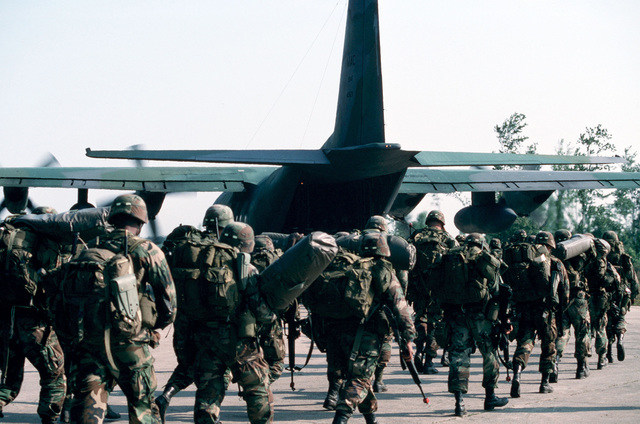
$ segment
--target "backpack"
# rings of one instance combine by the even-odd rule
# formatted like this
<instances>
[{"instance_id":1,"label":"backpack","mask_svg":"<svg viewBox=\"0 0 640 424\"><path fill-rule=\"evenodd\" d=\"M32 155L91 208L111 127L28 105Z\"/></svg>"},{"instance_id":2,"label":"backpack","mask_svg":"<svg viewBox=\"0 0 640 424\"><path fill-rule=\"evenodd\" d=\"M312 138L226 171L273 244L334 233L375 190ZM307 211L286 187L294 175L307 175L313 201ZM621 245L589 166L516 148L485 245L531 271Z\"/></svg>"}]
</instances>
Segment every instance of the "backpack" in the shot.
<instances>
[{"instance_id":1,"label":"backpack","mask_svg":"<svg viewBox=\"0 0 640 424\"><path fill-rule=\"evenodd\" d=\"M373 277L372 270L373 258L362 258L354 254L341 249L335 258L314 282L309 289L302 294L302 301L311 312L320 316L335 319L345 319L351 317L356 317L362 319L367 317L373 304L375 291L372 285Z\"/></svg>"},{"instance_id":2,"label":"backpack","mask_svg":"<svg viewBox=\"0 0 640 424\"><path fill-rule=\"evenodd\" d=\"M97 247L83 249L78 255L51 274L51 280L50 309L53 325L57 335L67 344L102 348L108 341L112 329L114 338L122 340L131 339L142 330L142 312L139 305L140 296L132 259L130 253L146 240L139 238L129 245L127 252L115 252L109 249Z\"/></svg>"},{"instance_id":3,"label":"backpack","mask_svg":"<svg viewBox=\"0 0 640 424\"><path fill-rule=\"evenodd\" d=\"M59 257L59 246L55 242L40 236L35 232L27 228L15 227L7 222L0 226L0 290L2 294L2 302L12 306L32 306L34 302L34 297L38 294L40 282L44 274L41 269L55 268Z\"/></svg>"},{"instance_id":4,"label":"backpack","mask_svg":"<svg viewBox=\"0 0 640 424\"><path fill-rule=\"evenodd\" d=\"M439 258L432 266L431 290L434 297L442 304L460 304L475 303L488 300L489 296L488 284L495 279L501 262L489 253L477 247L460 246L450 249Z\"/></svg>"},{"instance_id":5,"label":"backpack","mask_svg":"<svg viewBox=\"0 0 640 424\"><path fill-rule=\"evenodd\" d=\"M234 313L240 302L240 292L237 279L237 269L238 255L236 249L226 244L221 243L214 238L190 226L180 226L169 235L163 245L176 287L180 312L185 314L189 319L204 322L225 320Z\"/></svg>"},{"instance_id":6,"label":"backpack","mask_svg":"<svg viewBox=\"0 0 640 424\"><path fill-rule=\"evenodd\" d=\"M504 260L508 267L504 275L506 283L510 285L513 291L513 300L516 302L527 302L540 300L547 296L551 293L551 262L550 255L546 247L529 243L516 243L504 251Z\"/></svg>"}]
</instances>

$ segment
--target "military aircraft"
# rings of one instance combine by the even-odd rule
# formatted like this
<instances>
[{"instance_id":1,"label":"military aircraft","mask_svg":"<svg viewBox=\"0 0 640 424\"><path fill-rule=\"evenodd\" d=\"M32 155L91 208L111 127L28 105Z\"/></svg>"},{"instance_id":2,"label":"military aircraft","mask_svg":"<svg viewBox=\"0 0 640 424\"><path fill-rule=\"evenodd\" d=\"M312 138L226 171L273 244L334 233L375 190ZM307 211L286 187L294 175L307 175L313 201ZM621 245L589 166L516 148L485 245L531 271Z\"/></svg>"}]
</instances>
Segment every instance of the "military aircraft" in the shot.
<instances>
[{"instance_id":1,"label":"military aircraft","mask_svg":"<svg viewBox=\"0 0 640 424\"><path fill-rule=\"evenodd\" d=\"M472 192L472 204L456 214L455 225L463 232L479 231L485 233L500 231L511 225L518 214L526 215L544 202L555 190L640 188L640 174L615 172L561 172L520 170L510 171L481 169L486 166L505 165L529 166L620 163L621 158L422 151L403 150L399 144L385 141L383 94L377 0L349 0L336 119L333 132L319 150L141 150L111 151L87 149L87 156L97 158L228 164L237 166L114 168L95 167L73 168L0 168L0 183L6 190L25 189L29 187L61 187L78 189L80 193L88 189L105 189L138 192L145 196L155 212L159 211L166 192L197 191L223 192L215 202L230 205L239 220L247 222L258 232L307 232L314 229L332 232L360 228L372 214L382 214L402 218L413 209L427 193ZM498 191L505 194L496 202Z\"/></svg>"}]
</instances>

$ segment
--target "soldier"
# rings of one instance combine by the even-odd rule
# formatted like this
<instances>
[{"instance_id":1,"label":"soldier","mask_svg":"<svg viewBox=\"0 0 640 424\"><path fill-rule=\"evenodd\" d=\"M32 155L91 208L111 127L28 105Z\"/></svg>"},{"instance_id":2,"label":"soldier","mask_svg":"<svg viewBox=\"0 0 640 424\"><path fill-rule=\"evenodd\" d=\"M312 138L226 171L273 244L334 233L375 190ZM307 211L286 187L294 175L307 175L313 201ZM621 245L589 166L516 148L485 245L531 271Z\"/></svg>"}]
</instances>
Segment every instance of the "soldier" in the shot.
<instances>
[{"instance_id":1,"label":"soldier","mask_svg":"<svg viewBox=\"0 0 640 424\"><path fill-rule=\"evenodd\" d=\"M205 278L196 280L190 285L185 285L185 302L196 344L196 353L194 374L196 387L195 423L219 422L220 408L226 389L225 373L230 368L234 380L242 387L242 396L246 404L250 423L270 423L273 419L273 398L269 385L269 365L265 360L257 340L257 326L273 322L276 318L261 298L256 277L257 272L240 250L252 251L255 243L252 228L247 224L235 222L227 225L221 233L220 241L214 244L206 257L211 258L213 266L207 271ZM209 295L203 298L200 294L204 290L208 290ZM208 289L215 283L214 290Z\"/></svg>"},{"instance_id":2,"label":"soldier","mask_svg":"<svg viewBox=\"0 0 640 424\"><path fill-rule=\"evenodd\" d=\"M388 318L378 309L370 305L387 304L396 316L402 333L401 349L406 360L412 360L411 342L415 336L415 330L411 316L413 311L407 302L391 265L385 258L390 256L390 250L383 234L371 232L362 236L360 253L363 258L372 258L370 270L372 291L369 292L371 296L366 315L359 320L351 316L344 319L332 320L328 323L327 358L330 368L338 372L344 378L344 383L339 392L333 424L342 424L348 422L356 408L363 414L367 424L376 424L377 400L372 390L371 381L376 368L383 339L387 335Z\"/></svg>"},{"instance_id":3,"label":"soldier","mask_svg":"<svg viewBox=\"0 0 640 424\"><path fill-rule=\"evenodd\" d=\"M638 293L639 282L630 256L625 253L623 244L618 238L617 234L613 231L606 231L603 235L603 239L609 242L611 247L611 251L607 257L621 277L621 285L615 289L612 294L611 305L608 315L608 324L607 328L608 342L607 358L610 363L613 362L612 349L612 345L615 339L616 343L617 357L619 361L624 361L625 355L623 341L626 330L626 323L625 316L629 308L632 304Z\"/></svg>"},{"instance_id":4,"label":"soldier","mask_svg":"<svg viewBox=\"0 0 640 424\"><path fill-rule=\"evenodd\" d=\"M3 417L2 408L14 400L19 394L23 382L25 358L30 361L39 374L41 388L37 412L43 423L55 423L60 415L64 401L67 386L64 370L64 355L56 334L48 320L44 293L40 290L25 297L18 294L13 297L12 290L21 289L20 294L28 292L23 290L31 283L38 285L41 276L40 269L47 270L56 266L57 253L48 259L41 256L37 247L46 245L47 240L40 240L36 233L26 229L16 229L6 223L0 231L1 237L5 242L13 241L5 253L13 252L12 258L2 257L3 274L1 283L2 289L0 300L0 364L2 364L2 378L0 386L0 418ZM28 269L25 274L21 268L19 274L11 274L12 264L22 264ZM52 208L43 207L42 211L34 210L34 213L55 213ZM20 257L20 252L26 253Z\"/></svg>"},{"instance_id":5,"label":"soldier","mask_svg":"<svg viewBox=\"0 0 640 424\"><path fill-rule=\"evenodd\" d=\"M203 220L204 231L199 231L195 227L184 225L179 226L171 232L163 244L162 249L166 254L178 292L178 311L174 325L173 347L178 363L164 388L163 393L155 399L164 424L166 411L173 396L190 385L194 382L193 369L195 357L196 346L191 329L191 324L184 313L180 313L186 306L181 295L181 286L184 274L176 273L174 269L184 268L183 256L178 253L174 252L179 246L190 241L200 246L218 239L223 228L234 221L232 210L228 206L214 204L207 209Z\"/></svg>"},{"instance_id":6,"label":"soldier","mask_svg":"<svg viewBox=\"0 0 640 424\"><path fill-rule=\"evenodd\" d=\"M467 394L471 352L475 343L483 356L483 379L482 384L485 389L484 410L490 410L505 406L509 399L496 397L495 392L499 376L499 363L495 344L490 336L494 323L487 316L486 308L491 297L498 295L498 275L500 262L487 251L483 235L476 233L471 233L466 237L464 246L451 249L441 261L441 267L435 268L434 272L442 272L441 276L448 276L447 281L435 287L433 292L443 309L446 328L443 344L450 354L448 390L455 398L455 416L467 415L462 395Z\"/></svg>"},{"instance_id":7,"label":"soldier","mask_svg":"<svg viewBox=\"0 0 640 424\"><path fill-rule=\"evenodd\" d=\"M552 393L553 389L550 384L550 377L555 368L556 351L555 344L557 333L556 314L567 305L569 293L566 271L560 260L550 255L550 251L557 245L551 232L541 231L535 236L535 249L531 246L520 250L523 262L512 263L506 274L506 283L512 285L518 328L516 335L517 348L513 356L513 377L510 397L520 397L520 387L521 373L525 368L535 343L536 334L541 341L541 353L539 367L542 376L539 393ZM510 256L518 256L515 252Z\"/></svg>"},{"instance_id":8,"label":"soldier","mask_svg":"<svg viewBox=\"0 0 640 424\"><path fill-rule=\"evenodd\" d=\"M434 367L433 359L437 357L438 344L434 336L434 330L442 319L442 308L434 301L432 293L428 287L431 269L430 268L437 255L441 254L447 250L458 246L458 242L445 230L445 216L440 210L433 210L428 213L425 222L425 227L421 232L414 235L411 241L416 247L418 259L411 280L411 284L407 295L416 310L416 317L415 324L418 334L416 341L416 354L414 359L417 370L425 374L437 374L438 370ZM444 350L442 356L443 366L448 362Z\"/></svg>"},{"instance_id":9,"label":"soldier","mask_svg":"<svg viewBox=\"0 0 640 424\"><path fill-rule=\"evenodd\" d=\"M595 239L594 243L596 256L587 264L585 271L585 276L587 281L590 298L590 310L592 337L595 337L595 350L598 355L598 360L597 369L603 369L607 364L607 360L606 356L608 344L608 340L606 332L608 320L607 313L610 307L610 301L612 294L619 285L621 280L619 275L613 266L606 258L612 249L606 240L600 239Z\"/></svg>"},{"instance_id":10,"label":"soldier","mask_svg":"<svg viewBox=\"0 0 640 424\"><path fill-rule=\"evenodd\" d=\"M75 381L73 390L74 402L71 411L71 422L102 422L105 414L109 390L117 382L128 400L129 423L159 423L160 419L157 407L153 401L153 394L156 388L156 378L149 346L155 340L153 330L164 328L174 320L176 312L176 297L174 284L163 252L153 243L139 237L142 228L148 221L146 204L141 197L133 194L117 196L112 203L107 221L115 227L114 231L91 242L89 246L108 250L116 253L121 252L128 253L132 261L135 280L135 291L140 298L147 296L150 290L155 301L154 309L157 313L152 322L145 314L145 310L141 305L142 320L143 324L135 334L129 335L114 328L110 335L105 331L104 335L89 334L73 349L71 372ZM104 346L101 351L96 346ZM81 251L77 258L83 255Z\"/></svg>"},{"instance_id":11,"label":"soldier","mask_svg":"<svg viewBox=\"0 0 640 424\"><path fill-rule=\"evenodd\" d=\"M575 357L577 361L576 379L582 379L589 376L588 357L591 347L589 303L588 299L587 286L584 275L584 268L588 259L587 254L583 253L563 261L569 280L569 304L561 316L562 322L561 326L562 331L558 330L558 337L556 341L557 356L555 369L550 378L550 382L555 383L558 377L558 366L570 336L570 326L574 327L575 345ZM564 228L555 232L555 240L557 244L570 239L572 234Z\"/></svg>"}]
</instances>

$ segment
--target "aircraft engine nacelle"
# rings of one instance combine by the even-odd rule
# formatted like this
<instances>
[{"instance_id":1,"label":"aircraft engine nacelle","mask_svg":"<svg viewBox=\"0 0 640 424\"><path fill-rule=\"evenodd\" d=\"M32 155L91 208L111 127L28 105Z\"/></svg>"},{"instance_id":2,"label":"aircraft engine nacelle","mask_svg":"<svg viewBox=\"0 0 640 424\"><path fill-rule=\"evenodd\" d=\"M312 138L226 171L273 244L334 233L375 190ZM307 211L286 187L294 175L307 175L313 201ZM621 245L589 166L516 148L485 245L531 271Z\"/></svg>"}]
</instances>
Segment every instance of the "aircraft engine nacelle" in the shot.
<instances>
[{"instance_id":1,"label":"aircraft engine nacelle","mask_svg":"<svg viewBox=\"0 0 640 424\"><path fill-rule=\"evenodd\" d=\"M496 203L496 196L495 192L471 192L472 205L459 210L454 217L454 224L461 232L466 233L476 232L483 233L494 233L503 231L510 227L518 216L514 210L506 206L504 199Z\"/></svg>"},{"instance_id":2,"label":"aircraft engine nacelle","mask_svg":"<svg viewBox=\"0 0 640 424\"><path fill-rule=\"evenodd\" d=\"M23 212L26 210L28 203L28 187L3 187L4 199L4 205L9 212L13 214L18 214Z\"/></svg>"},{"instance_id":3,"label":"aircraft engine nacelle","mask_svg":"<svg viewBox=\"0 0 640 424\"><path fill-rule=\"evenodd\" d=\"M548 190L546 191L513 191L505 192L502 194L506 204L518 214L518 216L528 216L548 199L554 192L553 190Z\"/></svg>"}]
</instances>

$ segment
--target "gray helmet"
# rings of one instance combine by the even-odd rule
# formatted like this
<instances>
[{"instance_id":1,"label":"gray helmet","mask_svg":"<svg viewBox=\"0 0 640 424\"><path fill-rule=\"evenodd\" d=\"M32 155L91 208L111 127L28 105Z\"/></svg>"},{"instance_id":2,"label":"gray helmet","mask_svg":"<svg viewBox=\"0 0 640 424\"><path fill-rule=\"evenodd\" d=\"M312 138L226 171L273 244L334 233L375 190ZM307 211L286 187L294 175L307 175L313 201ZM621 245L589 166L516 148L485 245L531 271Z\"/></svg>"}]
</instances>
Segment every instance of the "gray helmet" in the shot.
<instances>
[{"instance_id":1,"label":"gray helmet","mask_svg":"<svg viewBox=\"0 0 640 424\"><path fill-rule=\"evenodd\" d=\"M541 231L536 235L535 242L537 244L541 244L549 246L554 249L556 246L555 240L553 234L547 231Z\"/></svg>"},{"instance_id":2,"label":"gray helmet","mask_svg":"<svg viewBox=\"0 0 640 424\"><path fill-rule=\"evenodd\" d=\"M492 249L501 249L502 247L501 240L498 238L494 238L490 240L489 247Z\"/></svg>"},{"instance_id":3,"label":"gray helmet","mask_svg":"<svg viewBox=\"0 0 640 424\"><path fill-rule=\"evenodd\" d=\"M146 203L144 201L141 197L135 194L126 194L116 197L112 203L108 217L108 222L111 223L113 217L121 214L130 216L146 224L149 221L148 216Z\"/></svg>"},{"instance_id":4,"label":"gray helmet","mask_svg":"<svg viewBox=\"0 0 640 424\"><path fill-rule=\"evenodd\" d=\"M523 242L527 240L527 234L525 230L524 229L520 229L515 232L511 237L511 241L512 243L516 243Z\"/></svg>"},{"instance_id":5,"label":"gray helmet","mask_svg":"<svg viewBox=\"0 0 640 424\"><path fill-rule=\"evenodd\" d=\"M612 245L618 242L618 236L616 232L614 231L609 230L604 233L602 237L604 240L608 241L610 245Z\"/></svg>"},{"instance_id":6,"label":"gray helmet","mask_svg":"<svg viewBox=\"0 0 640 424\"><path fill-rule=\"evenodd\" d=\"M371 229L377 229L381 231L386 232L388 231L388 228L386 219L382 216L378 215L375 215L370 217L365 226L364 230Z\"/></svg>"},{"instance_id":7,"label":"gray helmet","mask_svg":"<svg viewBox=\"0 0 640 424\"><path fill-rule=\"evenodd\" d=\"M471 233L465 237L465 245L472 246L476 246L482 248L484 244L485 240L484 236L482 234L478 233Z\"/></svg>"},{"instance_id":8,"label":"gray helmet","mask_svg":"<svg viewBox=\"0 0 640 424\"><path fill-rule=\"evenodd\" d=\"M220 241L227 244L238 248L243 252L251 253L253 251L255 244L254 232L251 226L245 223L239 222L233 222L224 227L220 236Z\"/></svg>"},{"instance_id":9,"label":"gray helmet","mask_svg":"<svg viewBox=\"0 0 640 424\"><path fill-rule=\"evenodd\" d=\"M256 235L254 239L255 243L255 250L265 250L273 252L275 249L273 242L273 241L269 236L265 235Z\"/></svg>"},{"instance_id":10,"label":"gray helmet","mask_svg":"<svg viewBox=\"0 0 640 424\"><path fill-rule=\"evenodd\" d=\"M34 208L31 212L31 213L36 215L53 214L57 214L57 210L52 207L46 206L41 206Z\"/></svg>"},{"instance_id":11,"label":"gray helmet","mask_svg":"<svg viewBox=\"0 0 640 424\"><path fill-rule=\"evenodd\" d=\"M554 235L556 243L559 243L569 239L573 236L572 235L570 231L566 229L560 229L556 231Z\"/></svg>"},{"instance_id":12,"label":"gray helmet","mask_svg":"<svg viewBox=\"0 0 640 424\"><path fill-rule=\"evenodd\" d=\"M597 254L601 256L605 256L606 257L611 251L611 247L610 245L606 240L602 239L594 239L594 244Z\"/></svg>"},{"instance_id":13,"label":"gray helmet","mask_svg":"<svg viewBox=\"0 0 640 424\"><path fill-rule=\"evenodd\" d=\"M364 257L369 257L378 256L389 257L391 254L386 238L386 235L376 232L370 232L362 235L360 243L360 255Z\"/></svg>"},{"instance_id":14,"label":"gray helmet","mask_svg":"<svg viewBox=\"0 0 640 424\"><path fill-rule=\"evenodd\" d=\"M234 221L233 213L230 207L225 205L215 204L208 208L205 214L203 221L203 227L213 227L217 226L223 228Z\"/></svg>"},{"instance_id":15,"label":"gray helmet","mask_svg":"<svg viewBox=\"0 0 640 424\"><path fill-rule=\"evenodd\" d=\"M445 223L445 217L443 213L441 211L437 210L433 210L428 213L428 214L425 220L425 224L428 224L429 221L433 221L434 220L440 222L444 227Z\"/></svg>"}]
</instances>

